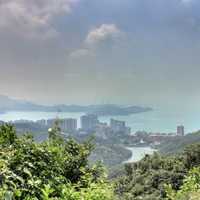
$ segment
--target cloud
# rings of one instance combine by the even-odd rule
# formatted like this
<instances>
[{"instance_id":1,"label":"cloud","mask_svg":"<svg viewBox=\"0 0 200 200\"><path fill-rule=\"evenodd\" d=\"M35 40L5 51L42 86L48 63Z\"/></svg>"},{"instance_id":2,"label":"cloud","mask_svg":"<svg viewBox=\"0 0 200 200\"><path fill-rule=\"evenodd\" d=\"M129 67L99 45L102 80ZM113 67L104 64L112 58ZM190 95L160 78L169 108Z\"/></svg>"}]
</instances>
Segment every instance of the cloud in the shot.
<instances>
[{"instance_id":1,"label":"cloud","mask_svg":"<svg viewBox=\"0 0 200 200\"><path fill-rule=\"evenodd\" d=\"M54 19L58 16L62 14L66 14L70 12L72 4L79 0L0 0L0 30L7 28L24 35L35 36L39 33L40 34L42 33L49 37L50 36L55 36L57 33L56 29L52 25Z\"/></svg>"},{"instance_id":2,"label":"cloud","mask_svg":"<svg viewBox=\"0 0 200 200\"><path fill-rule=\"evenodd\" d=\"M72 52L69 56L74 59L86 57L90 56L91 57L95 56L97 50L103 48L101 47L105 44L108 46L106 47L111 46L121 39L122 39L123 32L114 24L102 24L101 26L97 27L90 31L88 33L85 40L83 42L82 47Z\"/></svg>"},{"instance_id":3,"label":"cloud","mask_svg":"<svg viewBox=\"0 0 200 200\"><path fill-rule=\"evenodd\" d=\"M108 40L114 40L118 38L121 34L121 32L115 24L102 24L101 26L94 29L89 32L85 41L86 44L91 45L97 44Z\"/></svg>"},{"instance_id":4,"label":"cloud","mask_svg":"<svg viewBox=\"0 0 200 200\"><path fill-rule=\"evenodd\" d=\"M114 24L102 24L101 26L97 27L87 33L85 40L82 43L80 47L76 49L69 54L69 59L74 62L75 61L84 61L89 59L96 58L97 55L102 52L105 52L106 49L115 45L119 40L123 34L122 35L123 32Z\"/></svg>"},{"instance_id":5,"label":"cloud","mask_svg":"<svg viewBox=\"0 0 200 200\"><path fill-rule=\"evenodd\" d=\"M78 58L84 57L87 56L92 56L93 55L91 51L89 49L83 48L84 49L80 49L73 51L70 55L70 57L75 59Z\"/></svg>"}]
</instances>

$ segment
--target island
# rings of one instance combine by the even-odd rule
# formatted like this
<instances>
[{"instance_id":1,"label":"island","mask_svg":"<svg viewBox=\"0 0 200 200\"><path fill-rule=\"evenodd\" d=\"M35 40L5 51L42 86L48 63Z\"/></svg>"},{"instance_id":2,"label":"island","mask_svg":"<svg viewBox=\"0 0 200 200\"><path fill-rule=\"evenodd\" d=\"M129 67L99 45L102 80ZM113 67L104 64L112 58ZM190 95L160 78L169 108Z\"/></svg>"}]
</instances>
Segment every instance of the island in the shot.
<instances>
[{"instance_id":1,"label":"island","mask_svg":"<svg viewBox=\"0 0 200 200\"><path fill-rule=\"evenodd\" d=\"M0 95L0 111L1 113L11 111L23 111L29 112L29 111L50 112L80 112L90 114L94 114L98 116L117 116L128 115L146 112L152 111L152 108L148 107L138 106L124 106L112 104L92 105L64 105L66 104L58 105L51 105L53 106L42 105L36 104L28 101L22 100L18 100L2 95Z\"/></svg>"}]
</instances>

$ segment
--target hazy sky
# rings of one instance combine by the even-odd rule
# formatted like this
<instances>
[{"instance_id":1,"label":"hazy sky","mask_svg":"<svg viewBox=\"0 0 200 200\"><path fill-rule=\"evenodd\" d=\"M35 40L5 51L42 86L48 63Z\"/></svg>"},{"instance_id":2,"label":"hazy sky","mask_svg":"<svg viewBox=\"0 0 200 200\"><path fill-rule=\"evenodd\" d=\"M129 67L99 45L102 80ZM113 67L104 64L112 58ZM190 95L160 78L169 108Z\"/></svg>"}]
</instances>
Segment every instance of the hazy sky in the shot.
<instances>
[{"instance_id":1,"label":"hazy sky","mask_svg":"<svg viewBox=\"0 0 200 200\"><path fill-rule=\"evenodd\" d=\"M21 98L44 104L67 103L65 104L78 103L84 104L107 103L132 104L159 106L171 106L194 107L199 105L200 97L200 0L194 0L0 0L0 93L17 98Z\"/></svg>"}]
</instances>

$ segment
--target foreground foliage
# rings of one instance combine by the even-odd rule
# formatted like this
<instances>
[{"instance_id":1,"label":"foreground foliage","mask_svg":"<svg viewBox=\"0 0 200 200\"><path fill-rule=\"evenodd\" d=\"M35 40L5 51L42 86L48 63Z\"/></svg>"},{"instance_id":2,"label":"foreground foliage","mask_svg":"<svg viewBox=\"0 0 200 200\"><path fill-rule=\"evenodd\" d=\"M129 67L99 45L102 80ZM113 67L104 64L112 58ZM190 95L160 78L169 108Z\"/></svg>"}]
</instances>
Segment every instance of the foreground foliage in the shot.
<instances>
[{"instance_id":1,"label":"foreground foliage","mask_svg":"<svg viewBox=\"0 0 200 200\"><path fill-rule=\"evenodd\" d=\"M156 153L152 156L147 156L142 160L140 162L126 165L126 175L122 177L117 180L115 186L115 190L119 197L124 200L161 200L167 198L171 200L188 200L185 193L181 191L180 193L182 194L181 198L176 198L176 194L172 199L172 194L177 193L175 192L186 187L184 179L188 173L188 171L196 167L200 166L200 144L198 144L187 147L183 153L172 157L162 156ZM197 184L190 186L195 188L199 187L200 181L200 177L198 173L195 173L196 180ZM198 196L197 200L199 197L200 194L198 189L191 190L194 196ZM167 188L166 192L166 185L170 185ZM171 194L169 189L169 188L171 188ZM186 178L186 183L188 180Z\"/></svg>"},{"instance_id":2,"label":"foreground foliage","mask_svg":"<svg viewBox=\"0 0 200 200\"><path fill-rule=\"evenodd\" d=\"M200 168L198 167L199 168L194 168L191 170L190 171L188 176L184 179L183 184L178 191L173 190L171 185L167 185L166 187L167 195L168 199L173 200L199 200L200 198Z\"/></svg>"},{"instance_id":3,"label":"foreground foliage","mask_svg":"<svg viewBox=\"0 0 200 200\"><path fill-rule=\"evenodd\" d=\"M49 137L48 141L40 143L36 143L31 136L17 137L15 129L10 125L6 124L0 127L0 199L11 200L57 200L55 199L64 200L110 200L114 199L113 195L112 188L106 181L103 168L100 165L88 166L88 157L93 147L89 141L82 144L79 144L73 140L64 140L60 135L60 128L56 125L49 133Z\"/></svg>"}]
</instances>

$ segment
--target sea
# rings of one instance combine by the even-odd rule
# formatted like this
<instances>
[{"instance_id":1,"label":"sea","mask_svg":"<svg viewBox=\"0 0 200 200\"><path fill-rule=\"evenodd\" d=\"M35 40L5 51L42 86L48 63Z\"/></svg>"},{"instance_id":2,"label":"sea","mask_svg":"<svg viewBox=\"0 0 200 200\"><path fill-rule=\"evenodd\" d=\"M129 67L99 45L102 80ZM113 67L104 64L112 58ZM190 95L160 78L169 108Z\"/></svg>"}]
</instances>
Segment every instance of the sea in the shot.
<instances>
[{"instance_id":1,"label":"sea","mask_svg":"<svg viewBox=\"0 0 200 200\"><path fill-rule=\"evenodd\" d=\"M158 133L158 132L163 133L175 133L177 125L184 125L186 133L196 132L194 131L200 130L200 111L185 111L181 110L177 111L168 109L164 110L159 109L155 109L152 111L124 116L105 116L99 117L100 121L109 123L111 118L119 120L122 120L126 122L127 126L131 127L133 134L137 131L142 131ZM23 112L11 111L13 112L0 113L0 120L8 122L11 121L24 119L25 120L29 120L36 121L42 119L49 119L58 117L59 119L66 118L76 118L78 121L78 127L80 127L80 117L85 114L83 113L57 112Z\"/></svg>"},{"instance_id":2,"label":"sea","mask_svg":"<svg viewBox=\"0 0 200 200\"><path fill-rule=\"evenodd\" d=\"M145 157L146 154L151 155L155 152L156 152L156 150L150 147L127 147L126 149L130 151L131 151L132 154L130 158L126 161L123 163L131 163L140 161L141 159Z\"/></svg>"}]
</instances>

